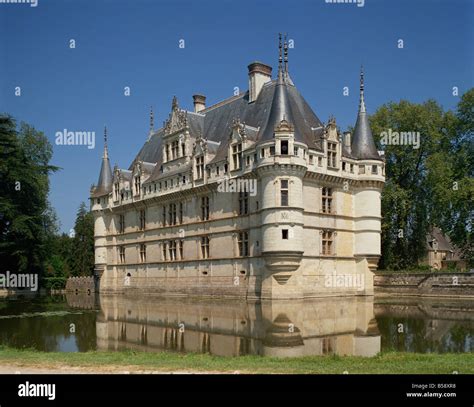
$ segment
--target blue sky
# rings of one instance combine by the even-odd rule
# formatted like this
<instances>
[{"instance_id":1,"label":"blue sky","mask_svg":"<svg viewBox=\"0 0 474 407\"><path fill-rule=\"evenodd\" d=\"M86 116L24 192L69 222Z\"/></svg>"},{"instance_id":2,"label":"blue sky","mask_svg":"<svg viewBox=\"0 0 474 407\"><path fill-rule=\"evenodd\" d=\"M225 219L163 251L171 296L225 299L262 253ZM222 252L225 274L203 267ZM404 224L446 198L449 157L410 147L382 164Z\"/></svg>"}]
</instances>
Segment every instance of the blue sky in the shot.
<instances>
[{"instance_id":1,"label":"blue sky","mask_svg":"<svg viewBox=\"0 0 474 407\"><path fill-rule=\"evenodd\" d=\"M259 0L212 1L200 0L162 1L140 0L39 0L39 6L0 4L0 109L44 132L54 146L53 164L63 169L51 177L50 199L61 221L61 230L66 231L73 227L76 211L81 201L87 201L91 184L97 181L101 161L103 125L108 124L110 162L126 169L145 141L148 133L150 105L154 107L156 128L168 117L173 95L177 96L182 107L192 110L192 94L205 94L209 105L233 95L234 86L247 91L247 64L259 60L277 67L277 32L287 32L295 47L290 49L289 67L294 83L324 123L332 113L342 130L355 123L358 104L359 67L363 63L366 74L366 102L370 114L383 103L405 99L418 103L433 97L446 109L453 109L460 98L452 96L452 87L457 86L461 94L473 86L474 58L474 0L365 0L364 8L353 4L326 4L325 0ZM56 132L64 129L75 131L96 131L96 147L54 145ZM20 98L13 93L17 85L23 90ZM131 87L131 96L124 96L124 86ZM76 49L69 49L70 38L76 41ZM396 47L399 39L405 41L403 50ZM350 96L343 96L344 86L349 86ZM185 48L179 48L179 39L185 39Z\"/></svg>"}]
</instances>

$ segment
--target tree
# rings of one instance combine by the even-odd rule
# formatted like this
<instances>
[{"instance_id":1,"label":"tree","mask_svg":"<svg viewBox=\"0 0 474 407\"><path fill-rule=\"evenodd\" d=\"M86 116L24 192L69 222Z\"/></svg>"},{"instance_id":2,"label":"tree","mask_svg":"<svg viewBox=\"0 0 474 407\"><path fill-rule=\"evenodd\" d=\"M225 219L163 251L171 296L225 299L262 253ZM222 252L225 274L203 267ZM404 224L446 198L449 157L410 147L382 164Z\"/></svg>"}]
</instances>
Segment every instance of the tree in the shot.
<instances>
[{"instance_id":1,"label":"tree","mask_svg":"<svg viewBox=\"0 0 474 407\"><path fill-rule=\"evenodd\" d=\"M48 164L52 157L52 147L43 133L26 124L22 123L18 132L15 122L11 116L5 115L0 115L0 247L0 255L2 259L1 271L26 272L42 274L48 253L46 244L54 219L48 202L49 182L49 174L58 168Z\"/></svg>"},{"instance_id":2,"label":"tree","mask_svg":"<svg viewBox=\"0 0 474 407\"><path fill-rule=\"evenodd\" d=\"M413 145L381 145L381 140L375 140L385 152L386 184L382 194L382 257L380 263L380 268L404 269L416 266L426 253L426 234L431 226L439 226L464 253L472 263L472 245L473 159L474 155L472 135L473 131L473 110L474 90L470 90L461 99L456 113L446 112L432 99L420 104L414 104L407 101L382 105L370 119L374 135L378 135L389 130L420 132L420 148L413 148Z\"/></svg>"},{"instance_id":3,"label":"tree","mask_svg":"<svg viewBox=\"0 0 474 407\"><path fill-rule=\"evenodd\" d=\"M92 214L88 211L84 202L82 202L78 210L74 227L75 235L72 241L72 274L76 276L89 276L93 274L94 266L94 223Z\"/></svg>"}]
</instances>

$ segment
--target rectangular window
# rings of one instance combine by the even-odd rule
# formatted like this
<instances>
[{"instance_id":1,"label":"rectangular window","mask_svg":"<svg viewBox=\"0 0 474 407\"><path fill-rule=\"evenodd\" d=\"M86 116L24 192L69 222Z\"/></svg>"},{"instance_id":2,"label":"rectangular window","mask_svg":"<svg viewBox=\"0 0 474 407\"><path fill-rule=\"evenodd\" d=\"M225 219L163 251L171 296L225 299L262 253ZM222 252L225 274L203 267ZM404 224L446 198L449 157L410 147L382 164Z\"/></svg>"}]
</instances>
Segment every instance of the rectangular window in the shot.
<instances>
[{"instance_id":1,"label":"rectangular window","mask_svg":"<svg viewBox=\"0 0 474 407\"><path fill-rule=\"evenodd\" d=\"M169 224L172 225L176 225L177 223L177 218L176 205L177 204L173 203L169 205Z\"/></svg>"},{"instance_id":2,"label":"rectangular window","mask_svg":"<svg viewBox=\"0 0 474 407\"><path fill-rule=\"evenodd\" d=\"M115 183L114 186L114 200L117 201L119 200L119 195L120 197L119 192L120 192L119 189L119 183Z\"/></svg>"},{"instance_id":3,"label":"rectangular window","mask_svg":"<svg viewBox=\"0 0 474 407\"><path fill-rule=\"evenodd\" d=\"M169 161L170 159L170 151L169 144L166 144L165 147L165 161Z\"/></svg>"},{"instance_id":4,"label":"rectangular window","mask_svg":"<svg viewBox=\"0 0 474 407\"><path fill-rule=\"evenodd\" d=\"M233 170L237 170L241 168L242 156L242 145L243 144L239 143L238 144L234 144L232 147L232 156Z\"/></svg>"},{"instance_id":5,"label":"rectangular window","mask_svg":"<svg viewBox=\"0 0 474 407\"><path fill-rule=\"evenodd\" d=\"M174 159L178 158L179 154L179 144L177 140L175 141L173 141L171 145L172 158Z\"/></svg>"},{"instance_id":6,"label":"rectangular window","mask_svg":"<svg viewBox=\"0 0 474 407\"><path fill-rule=\"evenodd\" d=\"M166 208L165 204L162 208L162 225L165 226L166 226Z\"/></svg>"},{"instance_id":7,"label":"rectangular window","mask_svg":"<svg viewBox=\"0 0 474 407\"><path fill-rule=\"evenodd\" d=\"M331 188L323 187L322 190L322 212L325 213L332 213L332 201L333 197L332 194L332 190Z\"/></svg>"},{"instance_id":8,"label":"rectangular window","mask_svg":"<svg viewBox=\"0 0 474 407\"><path fill-rule=\"evenodd\" d=\"M270 154L270 156L274 156L275 154L275 148L276 147L272 146L269 148Z\"/></svg>"},{"instance_id":9,"label":"rectangular window","mask_svg":"<svg viewBox=\"0 0 474 407\"><path fill-rule=\"evenodd\" d=\"M359 174L365 174L365 165L359 165Z\"/></svg>"},{"instance_id":10,"label":"rectangular window","mask_svg":"<svg viewBox=\"0 0 474 407\"><path fill-rule=\"evenodd\" d=\"M288 229L283 229L282 232L282 239L284 240L288 240L289 238L289 233Z\"/></svg>"},{"instance_id":11,"label":"rectangular window","mask_svg":"<svg viewBox=\"0 0 474 407\"><path fill-rule=\"evenodd\" d=\"M239 195L239 215L244 215L248 214L249 202L249 196L248 192L240 192Z\"/></svg>"},{"instance_id":12,"label":"rectangular window","mask_svg":"<svg viewBox=\"0 0 474 407\"><path fill-rule=\"evenodd\" d=\"M280 189L281 195L281 200L280 205L283 206L288 206L289 204L289 197L288 184L288 180L282 180L280 181L281 185L281 191Z\"/></svg>"},{"instance_id":13,"label":"rectangular window","mask_svg":"<svg viewBox=\"0 0 474 407\"><path fill-rule=\"evenodd\" d=\"M167 244L168 243L164 242L162 244L162 259L163 261L167 261Z\"/></svg>"},{"instance_id":14,"label":"rectangular window","mask_svg":"<svg viewBox=\"0 0 474 407\"><path fill-rule=\"evenodd\" d=\"M141 189L140 176L135 176L134 181L135 179L135 193L136 195L140 195Z\"/></svg>"},{"instance_id":15,"label":"rectangular window","mask_svg":"<svg viewBox=\"0 0 474 407\"><path fill-rule=\"evenodd\" d=\"M169 258L172 261L176 260L176 241L172 240L170 240L168 244Z\"/></svg>"},{"instance_id":16,"label":"rectangular window","mask_svg":"<svg viewBox=\"0 0 474 407\"><path fill-rule=\"evenodd\" d=\"M179 255L181 260L185 259L184 258L184 242L185 241L181 240L179 242Z\"/></svg>"},{"instance_id":17,"label":"rectangular window","mask_svg":"<svg viewBox=\"0 0 474 407\"><path fill-rule=\"evenodd\" d=\"M325 255L329 255L333 254L333 232L331 231L323 231L322 234L322 254Z\"/></svg>"},{"instance_id":18,"label":"rectangular window","mask_svg":"<svg viewBox=\"0 0 474 407\"><path fill-rule=\"evenodd\" d=\"M216 175L219 176L220 174L220 166L216 166Z\"/></svg>"},{"instance_id":19,"label":"rectangular window","mask_svg":"<svg viewBox=\"0 0 474 407\"><path fill-rule=\"evenodd\" d=\"M204 156L198 156L200 157L196 157L196 178L198 179L202 179L204 176Z\"/></svg>"},{"instance_id":20,"label":"rectangular window","mask_svg":"<svg viewBox=\"0 0 474 407\"><path fill-rule=\"evenodd\" d=\"M183 203L181 201L179 204L179 223L181 224L183 223L184 207Z\"/></svg>"},{"instance_id":21,"label":"rectangular window","mask_svg":"<svg viewBox=\"0 0 474 407\"><path fill-rule=\"evenodd\" d=\"M281 155L288 155L288 140L281 140L281 146L280 144L281 151Z\"/></svg>"},{"instance_id":22,"label":"rectangular window","mask_svg":"<svg viewBox=\"0 0 474 407\"><path fill-rule=\"evenodd\" d=\"M201 258L205 259L209 258L209 238L208 236L204 236L202 237L201 238Z\"/></svg>"},{"instance_id":23,"label":"rectangular window","mask_svg":"<svg viewBox=\"0 0 474 407\"><path fill-rule=\"evenodd\" d=\"M372 165L372 174L378 174L378 166L376 165Z\"/></svg>"},{"instance_id":24,"label":"rectangular window","mask_svg":"<svg viewBox=\"0 0 474 407\"><path fill-rule=\"evenodd\" d=\"M354 173L354 164L350 164L350 172L353 173Z\"/></svg>"},{"instance_id":25,"label":"rectangular window","mask_svg":"<svg viewBox=\"0 0 474 407\"><path fill-rule=\"evenodd\" d=\"M141 244L140 247L140 260L142 263L146 262L146 246L145 244Z\"/></svg>"},{"instance_id":26,"label":"rectangular window","mask_svg":"<svg viewBox=\"0 0 474 407\"><path fill-rule=\"evenodd\" d=\"M314 157L313 155L309 155L309 164L312 165L314 164Z\"/></svg>"},{"instance_id":27,"label":"rectangular window","mask_svg":"<svg viewBox=\"0 0 474 407\"><path fill-rule=\"evenodd\" d=\"M140 210L139 215L139 229L143 231L146 227L146 214L145 210Z\"/></svg>"},{"instance_id":28,"label":"rectangular window","mask_svg":"<svg viewBox=\"0 0 474 407\"><path fill-rule=\"evenodd\" d=\"M346 171L346 164L344 161L342 164L342 171Z\"/></svg>"},{"instance_id":29,"label":"rectangular window","mask_svg":"<svg viewBox=\"0 0 474 407\"><path fill-rule=\"evenodd\" d=\"M205 197L201 197L201 220L209 220L209 197L207 196L203 196Z\"/></svg>"},{"instance_id":30,"label":"rectangular window","mask_svg":"<svg viewBox=\"0 0 474 407\"><path fill-rule=\"evenodd\" d=\"M318 157L318 166L321 167L323 166L323 159L322 157Z\"/></svg>"},{"instance_id":31,"label":"rectangular window","mask_svg":"<svg viewBox=\"0 0 474 407\"><path fill-rule=\"evenodd\" d=\"M328 167L335 168L337 168L337 144L328 142L327 149L327 153Z\"/></svg>"},{"instance_id":32,"label":"rectangular window","mask_svg":"<svg viewBox=\"0 0 474 407\"><path fill-rule=\"evenodd\" d=\"M119 262L122 264L126 263L125 262L125 247L123 246L119 246Z\"/></svg>"},{"instance_id":33,"label":"rectangular window","mask_svg":"<svg viewBox=\"0 0 474 407\"><path fill-rule=\"evenodd\" d=\"M182 143L181 146L181 152L183 157L186 156L186 147L185 143Z\"/></svg>"},{"instance_id":34,"label":"rectangular window","mask_svg":"<svg viewBox=\"0 0 474 407\"><path fill-rule=\"evenodd\" d=\"M119 220L118 231L120 233L124 233L125 229L125 216L124 214L120 214L119 216Z\"/></svg>"},{"instance_id":35,"label":"rectangular window","mask_svg":"<svg viewBox=\"0 0 474 407\"><path fill-rule=\"evenodd\" d=\"M265 157L265 149L262 148L260 151L260 157L263 158Z\"/></svg>"},{"instance_id":36,"label":"rectangular window","mask_svg":"<svg viewBox=\"0 0 474 407\"><path fill-rule=\"evenodd\" d=\"M243 232L238 233L238 244L239 256L241 257L245 257L249 255L249 253L248 232L247 231Z\"/></svg>"}]
</instances>

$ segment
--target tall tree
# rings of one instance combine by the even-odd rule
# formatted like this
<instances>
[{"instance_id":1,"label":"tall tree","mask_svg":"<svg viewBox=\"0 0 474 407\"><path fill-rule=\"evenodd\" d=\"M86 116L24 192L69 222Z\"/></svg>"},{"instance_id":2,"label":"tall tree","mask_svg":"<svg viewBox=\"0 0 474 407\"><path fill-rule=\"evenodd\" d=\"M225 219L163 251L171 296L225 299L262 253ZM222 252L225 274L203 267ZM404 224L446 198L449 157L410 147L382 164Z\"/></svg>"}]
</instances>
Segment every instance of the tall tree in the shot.
<instances>
[{"instance_id":1,"label":"tall tree","mask_svg":"<svg viewBox=\"0 0 474 407\"><path fill-rule=\"evenodd\" d=\"M14 120L9 115L0 115L0 255L3 260L0 269L4 271L42 273L47 255L47 248L46 243L51 224L55 219L50 219L51 211L48 202L49 182L48 178L49 174L58 168L48 164L52 156L52 147L43 133L26 124L22 123L18 132Z\"/></svg>"},{"instance_id":2,"label":"tall tree","mask_svg":"<svg viewBox=\"0 0 474 407\"><path fill-rule=\"evenodd\" d=\"M380 135L390 130L398 132L420 132L420 141L419 148L409 145L387 145L379 146L385 151L386 169L386 184L382 194L382 257L380 263L381 268L403 269L415 266L426 253L426 233L432 225L440 226L458 247L462 248L468 259L472 261L473 163L473 90L469 90L461 99L456 113L446 112L433 100L418 104L402 101L398 103L389 103L381 106L371 118L371 123L374 135Z\"/></svg>"},{"instance_id":3,"label":"tall tree","mask_svg":"<svg viewBox=\"0 0 474 407\"><path fill-rule=\"evenodd\" d=\"M94 266L94 227L93 216L87 209L86 205L83 201L78 210L74 227L75 235L72 241L73 265L72 273L76 276L88 276L93 274Z\"/></svg>"}]
</instances>

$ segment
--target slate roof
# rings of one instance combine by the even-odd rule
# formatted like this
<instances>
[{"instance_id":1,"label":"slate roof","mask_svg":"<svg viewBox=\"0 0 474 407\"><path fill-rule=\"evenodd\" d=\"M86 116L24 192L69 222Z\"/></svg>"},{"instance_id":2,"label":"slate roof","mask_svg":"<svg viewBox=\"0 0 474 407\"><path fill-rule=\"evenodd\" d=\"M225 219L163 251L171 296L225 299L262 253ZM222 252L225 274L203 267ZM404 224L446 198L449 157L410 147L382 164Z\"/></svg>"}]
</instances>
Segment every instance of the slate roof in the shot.
<instances>
[{"instance_id":1,"label":"slate roof","mask_svg":"<svg viewBox=\"0 0 474 407\"><path fill-rule=\"evenodd\" d=\"M187 117L190 133L195 138L200 132L204 138L221 143L213 162L224 158L227 153L228 140L231 135L233 120L239 118L242 123L259 130L249 129L249 136L257 142L264 141L273 137L273 130L279 119L285 117L295 129L295 139L305 143L312 148L322 151L323 124L319 119L293 84L289 76L285 76L279 84L278 79L267 82L262 88L256 101L249 103L248 98L248 92L232 97L207 108L198 113L189 112ZM161 166L161 141L163 133L163 128L153 134L137 155L134 161L139 160L158 163L155 171Z\"/></svg>"},{"instance_id":2,"label":"slate roof","mask_svg":"<svg viewBox=\"0 0 474 407\"><path fill-rule=\"evenodd\" d=\"M99 178L97 185L93 190L91 197L95 198L109 194L112 190L112 178L113 178L109 159L107 154L104 154L102 161Z\"/></svg>"},{"instance_id":3,"label":"slate roof","mask_svg":"<svg viewBox=\"0 0 474 407\"><path fill-rule=\"evenodd\" d=\"M357 159L362 159L383 160L378 153L371 130L365 105L364 94L364 76L363 71L361 71L360 78L360 102L358 115L351 142L351 148L350 157ZM347 150L345 150L345 151L347 155Z\"/></svg>"},{"instance_id":4,"label":"slate roof","mask_svg":"<svg viewBox=\"0 0 474 407\"><path fill-rule=\"evenodd\" d=\"M427 249L430 250L434 250L431 244L435 239L438 244L437 250L442 251L447 251L454 252L454 248L449 239L438 227L433 227L431 231L426 235Z\"/></svg>"}]
</instances>

